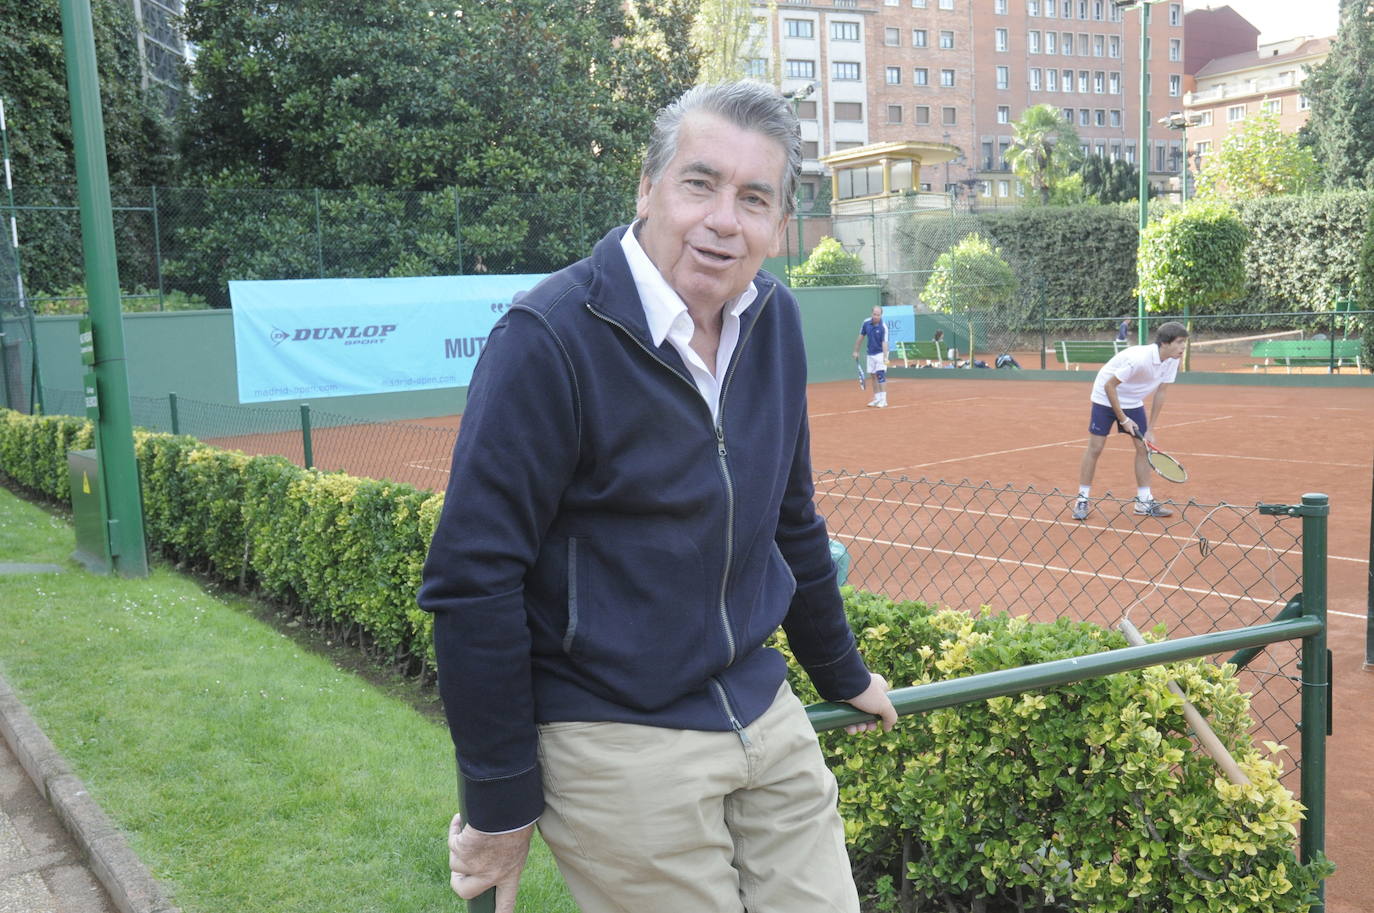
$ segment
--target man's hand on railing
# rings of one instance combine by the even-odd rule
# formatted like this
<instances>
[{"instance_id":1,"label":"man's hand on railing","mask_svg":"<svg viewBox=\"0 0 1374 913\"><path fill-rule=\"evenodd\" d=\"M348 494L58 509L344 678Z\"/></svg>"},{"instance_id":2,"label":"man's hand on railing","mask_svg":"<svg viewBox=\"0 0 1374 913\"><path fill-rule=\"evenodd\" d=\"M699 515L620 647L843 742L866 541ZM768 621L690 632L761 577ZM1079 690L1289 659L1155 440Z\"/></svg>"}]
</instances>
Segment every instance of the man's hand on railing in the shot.
<instances>
[{"instance_id":1,"label":"man's hand on railing","mask_svg":"<svg viewBox=\"0 0 1374 913\"><path fill-rule=\"evenodd\" d=\"M869 685L863 692L845 702L856 709L873 715L879 719L845 726L845 731L851 735L876 729L880 722L884 731L890 731L897 722L898 715L888 695L888 684L882 676L872 673Z\"/></svg>"}]
</instances>

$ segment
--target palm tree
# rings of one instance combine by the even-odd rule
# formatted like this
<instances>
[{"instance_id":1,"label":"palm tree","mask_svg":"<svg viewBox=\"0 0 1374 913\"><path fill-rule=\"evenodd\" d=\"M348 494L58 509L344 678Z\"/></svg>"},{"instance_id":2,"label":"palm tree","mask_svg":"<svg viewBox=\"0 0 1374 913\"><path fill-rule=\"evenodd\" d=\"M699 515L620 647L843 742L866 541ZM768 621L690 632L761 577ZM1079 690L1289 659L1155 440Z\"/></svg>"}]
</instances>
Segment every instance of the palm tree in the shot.
<instances>
[{"instance_id":1,"label":"palm tree","mask_svg":"<svg viewBox=\"0 0 1374 913\"><path fill-rule=\"evenodd\" d=\"M1038 105L1027 109L1014 126L1014 138L1006 156L1017 176L1039 195L1042 204L1048 204L1053 186L1072 172L1081 156L1079 137L1072 123L1062 117L1058 108L1050 105Z\"/></svg>"}]
</instances>

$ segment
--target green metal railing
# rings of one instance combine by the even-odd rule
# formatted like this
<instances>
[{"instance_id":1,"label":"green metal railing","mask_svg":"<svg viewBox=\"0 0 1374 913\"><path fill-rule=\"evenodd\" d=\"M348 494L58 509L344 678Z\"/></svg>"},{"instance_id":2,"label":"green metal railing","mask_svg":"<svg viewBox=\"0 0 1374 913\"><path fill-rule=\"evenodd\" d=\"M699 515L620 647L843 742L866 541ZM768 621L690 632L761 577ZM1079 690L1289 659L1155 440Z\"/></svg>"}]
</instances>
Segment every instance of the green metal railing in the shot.
<instances>
[{"instance_id":1,"label":"green metal railing","mask_svg":"<svg viewBox=\"0 0 1374 913\"><path fill-rule=\"evenodd\" d=\"M903 716L1003 696L1055 687L1089 679L1233 651L1232 662L1249 662L1265 645L1301 640L1302 700L1301 745L1301 799L1306 809L1299 836L1299 858L1304 864L1325 852L1325 740L1331 730L1331 692L1329 651L1326 646L1326 587L1328 497L1323 494L1304 494L1299 505L1260 504L1262 515L1301 517L1303 526L1303 593L1289 602L1273 621L1231 630L1210 632L1176 639L897 689L889 692L895 708ZM847 704L824 702L807 706L807 714L816 732L825 731L875 719ZM470 913L493 913L496 905L493 890L467 903ZM1324 884L1311 911L1321 913L1324 909Z\"/></svg>"}]
</instances>

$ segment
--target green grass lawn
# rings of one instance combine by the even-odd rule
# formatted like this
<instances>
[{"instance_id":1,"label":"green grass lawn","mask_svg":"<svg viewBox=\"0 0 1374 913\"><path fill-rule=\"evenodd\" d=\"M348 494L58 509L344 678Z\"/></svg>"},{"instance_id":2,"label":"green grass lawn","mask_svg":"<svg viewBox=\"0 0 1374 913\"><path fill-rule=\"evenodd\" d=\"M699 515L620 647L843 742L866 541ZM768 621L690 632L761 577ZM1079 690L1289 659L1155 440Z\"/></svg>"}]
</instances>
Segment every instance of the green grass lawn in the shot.
<instances>
[{"instance_id":1,"label":"green grass lawn","mask_svg":"<svg viewBox=\"0 0 1374 913\"><path fill-rule=\"evenodd\" d=\"M445 727L410 703L304 646L257 617L252 603L207 592L205 584L155 561L148 579L128 580L88 574L69 558L75 539L69 523L0 489L0 562L53 562L69 568L64 574L0 576L0 670L132 845L186 913L306 913L438 911L462 909L448 887L446 829L455 806L452 746ZM545 847L537 842L522 886L519 909L554 913L576 910Z\"/></svg>"}]
</instances>

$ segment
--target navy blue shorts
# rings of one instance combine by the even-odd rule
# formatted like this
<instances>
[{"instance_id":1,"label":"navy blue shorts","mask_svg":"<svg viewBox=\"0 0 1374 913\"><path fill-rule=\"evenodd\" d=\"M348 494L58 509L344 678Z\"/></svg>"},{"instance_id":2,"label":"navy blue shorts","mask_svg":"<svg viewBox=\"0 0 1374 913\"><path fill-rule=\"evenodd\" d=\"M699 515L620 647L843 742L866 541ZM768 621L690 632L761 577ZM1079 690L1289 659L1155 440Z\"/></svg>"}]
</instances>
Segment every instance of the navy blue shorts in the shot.
<instances>
[{"instance_id":1,"label":"navy blue shorts","mask_svg":"<svg viewBox=\"0 0 1374 913\"><path fill-rule=\"evenodd\" d=\"M1115 413L1111 407L1093 402L1092 410L1088 429L1091 435L1106 436L1110 433L1110 429L1115 425L1119 433L1126 433L1117 421ZM1143 437L1147 429L1147 423L1145 410L1143 406L1123 409L1124 414L1135 421Z\"/></svg>"}]
</instances>

